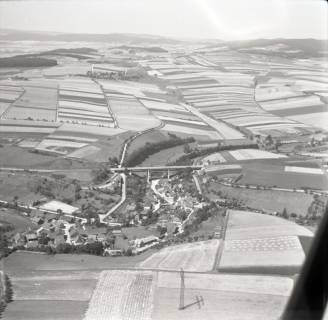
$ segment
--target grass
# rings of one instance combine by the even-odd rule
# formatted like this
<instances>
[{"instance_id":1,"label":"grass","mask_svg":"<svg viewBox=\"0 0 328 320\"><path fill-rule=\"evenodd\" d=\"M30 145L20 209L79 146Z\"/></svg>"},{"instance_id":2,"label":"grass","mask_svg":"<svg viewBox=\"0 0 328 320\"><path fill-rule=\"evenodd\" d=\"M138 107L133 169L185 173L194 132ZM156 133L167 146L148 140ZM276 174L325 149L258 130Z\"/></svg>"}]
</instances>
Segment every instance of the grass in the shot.
<instances>
[{"instance_id":1,"label":"grass","mask_svg":"<svg viewBox=\"0 0 328 320\"><path fill-rule=\"evenodd\" d=\"M25 231L29 228L33 228L32 229L36 227L36 225L32 223L30 219L16 212L15 211L15 210L0 208L0 225L2 221L3 222L11 224L14 228L14 232L21 232Z\"/></svg>"},{"instance_id":2,"label":"grass","mask_svg":"<svg viewBox=\"0 0 328 320\"><path fill-rule=\"evenodd\" d=\"M155 166L166 165L169 163L174 162L183 155L184 155L184 145L179 145L181 146L178 146L166 149L149 156L146 160L141 163L140 166Z\"/></svg>"},{"instance_id":3,"label":"grass","mask_svg":"<svg viewBox=\"0 0 328 320\"><path fill-rule=\"evenodd\" d=\"M38 166L46 164L50 161L54 160L53 156L39 154L30 152L26 149L24 149L14 146L4 145L6 146L0 147L0 167L12 167L29 168Z\"/></svg>"},{"instance_id":4,"label":"grass","mask_svg":"<svg viewBox=\"0 0 328 320\"><path fill-rule=\"evenodd\" d=\"M8 256L4 261L4 269L10 274L20 273L25 270L42 271L52 271L75 270L101 270L114 268L132 268L152 254L152 251L147 251L146 253L130 257L105 257L89 255L60 254L52 255L44 255L26 252L15 252Z\"/></svg>"},{"instance_id":5,"label":"grass","mask_svg":"<svg viewBox=\"0 0 328 320\"><path fill-rule=\"evenodd\" d=\"M63 280L53 280L50 278L46 280L37 280L39 281L25 279L23 280L17 280L13 281L14 300L59 300L88 301L91 297L93 291L96 285L97 280L93 279L87 279L71 280L67 279ZM39 284L36 287L35 283Z\"/></svg>"},{"instance_id":6,"label":"grass","mask_svg":"<svg viewBox=\"0 0 328 320\"><path fill-rule=\"evenodd\" d=\"M50 300L46 300L42 301L38 300L31 301L27 300L20 301L14 301L8 305L3 316L7 320L74 320L81 320L88 306L88 303L84 301L74 301L68 300L64 301Z\"/></svg>"},{"instance_id":7,"label":"grass","mask_svg":"<svg viewBox=\"0 0 328 320\"><path fill-rule=\"evenodd\" d=\"M316 189L326 189L328 186L328 181L326 176L324 175L301 173L298 173L283 171L283 167L268 166L264 167L263 165L258 164L257 168L248 167L243 169L243 176L239 183L244 184L258 185L267 186L275 186L283 188L291 188L289 189L306 187Z\"/></svg>"},{"instance_id":8,"label":"grass","mask_svg":"<svg viewBox=\"0 0 328 320\"><path fill-rule=\"evenodd\" d=\"M285 207L288 213L297 213L295 214L306 216L308 208L313 200L313 196L309 194L279 191L269 190L262 190L240 189L221 185L215 182L210 184L210 190L220 191L223 197L231 198L235 198L242 201L245 205L255 209L264 210L270 212L282 212ZM217 196L210 192L208 196L214 200Z\"/></svg>"},{"instance_id":9,"label":"grass","mask_svg":"<svg viewBox=\"0 0 328 320\"><path fill-rule=\"evenodd\" d=\"M140 264L140 267L145 268L156 268L168 270L180 270L181 267L186 271L195 271L204 272L212 270L219 244L219 240L211 240L207 241L203 241L167 247L155 253Z\"/></svg>"}]
</instances>

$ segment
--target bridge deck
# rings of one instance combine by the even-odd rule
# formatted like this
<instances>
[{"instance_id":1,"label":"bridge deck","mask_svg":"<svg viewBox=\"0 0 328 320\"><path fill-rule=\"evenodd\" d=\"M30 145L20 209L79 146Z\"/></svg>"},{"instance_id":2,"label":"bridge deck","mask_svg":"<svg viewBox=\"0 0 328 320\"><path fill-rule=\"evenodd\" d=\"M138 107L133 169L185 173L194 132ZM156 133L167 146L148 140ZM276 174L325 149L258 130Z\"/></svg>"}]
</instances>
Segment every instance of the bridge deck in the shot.
<instances>
[{"instance_id":1,"label":"bridge deck","mask_svg":"<svg viewBox=\"0 0 328 320\"><path fill-rule=\"evenodd\" d=\"M142 167L133 167L111 168L110 170L113 172L135 171L160 171L175 170L188 169L199 170L203 167L200 165L191 165L187 166L162 166Z\"/></svg>"}]
</instances>

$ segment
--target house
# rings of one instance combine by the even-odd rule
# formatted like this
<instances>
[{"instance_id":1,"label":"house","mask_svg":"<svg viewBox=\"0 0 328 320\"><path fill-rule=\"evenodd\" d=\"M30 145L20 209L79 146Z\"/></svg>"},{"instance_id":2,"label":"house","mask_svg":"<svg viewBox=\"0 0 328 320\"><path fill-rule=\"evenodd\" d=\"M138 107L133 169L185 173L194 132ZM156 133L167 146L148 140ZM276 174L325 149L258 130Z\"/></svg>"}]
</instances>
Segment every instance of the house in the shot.
<instances>
[{"instance_id":1,"label":"house","mask_svg":"<svg viewBox=\"0 0 328 320\"><path fill-rule=\"evenodd\" d=\"M34 241L28 241L25 246L27 248L35 248L39 246L39 244L37 240L32 240Z\"/></svg>"},{"instance_id":2,"label":"house","mask_svg":"<svg viewBox=\"0 0 328 320\"><path fill-rule=\"evenodd\" d=\"M156 242L157 244L159 240L159 238L157 237L152 235L147 237L141 238L140 238L133 240L133 243L135 247L139 248L145 246L147 246Z\"/></svg>"},{"instance_id":3,"label":"house","mask_svg":"<svg viewBox=\"0 0 328 320\"><path fill-rule=\"evenodd\" d=\"M122 230L112 230L112 234L116 236L122 235Z\"/></svg>"},{"instance_id":4,"label":"house","mask_svg":"<svg viewBox=\"0 0 328 320\"><path fill-rule=\"evenodd\" d=\"M38 238L37 234L33 232L34 233L30 232L32 233L28 233L25 235L26 239L27 242L36 241L38 240Z\"/></svg>"},{"instance_id":5,"label":"house","mask_svg":"<svg viewBox=\"0 0 328 320\"><path fill-rule=\"evenodd\" d=\"M77 235L71 236L71 243L74 245L81 245L83 244L85 240L84 239L80 234L75 234Z\"/></svg>"},{"instance_id":6,"label":"house","mask_svg":"<svg viewBox=\"0 0 328 320\"><path fill-rule=\"evenodd\" d=\"M13 238L13 241L16 246L24 246L26 241L26 239L24 235L20 233L16 233Z\"/></svg>"},{"instance_id":7,"label":"house","mask_svg":"<svg viewBox=\"0 0 328 320\"><path fill-rule=\"evenodd\" d=\"M57 245L66 243L66 240L63 234L59 234L55 236L54 241L54 245L57 246Z\"/></svg>"},{"instance_id":8,"label":"house","mask_svg":"<svg viewBox=\"0 0 328 320\"><path fill-rule=\"evenodd\" d=\"M43 218L36 216L35 216L31 218L32 219L30 220L36 224L40 225L43 224L44 221Z\"/></svg>"},{"instance_id":9,"label":"house","mask_svg":"<svg viewBox=\"0 0 328 320\"><path fill-rule=\"evenodd\" d=\"M103 253L104 256L121 256L123 255L123 251L119 249L114 249L106 248Z\"/></svg>"},{"instance_id":10,"label":"house","mask_svg":"<svg viewBox=\"0 0 328 320\"><path fill-rule=\"evenodd\" d=\"M136 210L136 205L133 203L129 203L126 207L126 211L128 212L132 212Z\"/></svg>"}]
</instances>

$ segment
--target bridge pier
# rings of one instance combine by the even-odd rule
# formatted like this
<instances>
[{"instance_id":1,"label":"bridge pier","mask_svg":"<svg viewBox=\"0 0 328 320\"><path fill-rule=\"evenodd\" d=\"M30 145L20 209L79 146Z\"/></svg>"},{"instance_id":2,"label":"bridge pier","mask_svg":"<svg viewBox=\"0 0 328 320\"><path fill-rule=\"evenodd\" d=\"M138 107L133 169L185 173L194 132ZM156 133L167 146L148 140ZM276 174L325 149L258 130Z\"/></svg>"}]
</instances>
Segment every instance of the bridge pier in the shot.
<instances>
[{"instance_id":1,"label":"bridge pier","mask_svg":"<svg viewBox=\"0 0 328 320\"><path fill-rule=\"evenodd\" d=\"M151 175L150 170L147 170L147 182L149 185L150 181L150 177Z\"/></svg>"},{"instance_id":2,"label":"bridge pier","mask_svg":"<svg viewBox=\"0 0 328 320\"><path fill-rule=\"evenodd\" d=\"M167 179L170 180L170 170L168 168L167 175Z\"/></svg>"}]
</instances>

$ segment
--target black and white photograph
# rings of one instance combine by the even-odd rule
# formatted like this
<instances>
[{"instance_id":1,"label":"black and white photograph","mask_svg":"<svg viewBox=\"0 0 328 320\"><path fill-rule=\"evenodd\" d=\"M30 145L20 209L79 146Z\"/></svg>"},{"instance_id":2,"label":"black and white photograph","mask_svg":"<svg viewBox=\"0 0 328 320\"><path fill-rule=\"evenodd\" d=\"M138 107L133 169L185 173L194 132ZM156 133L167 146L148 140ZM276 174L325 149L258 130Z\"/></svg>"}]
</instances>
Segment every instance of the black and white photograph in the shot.
<instances>
[{"instance_id":1,"label":"black and white photograph","mask_svg":"<svg viewBox=\"0 0 328 320\"><path fill-rule=\"evenodd\" d=\"M7 320L328 320L328 173L328 2L322 0L0 0L0 319Z\"/></svg>"}]
</instances>

